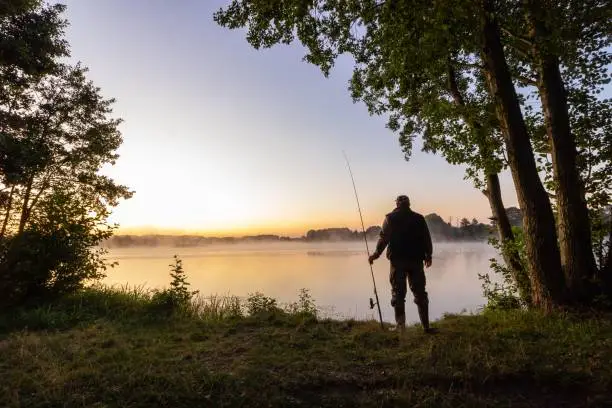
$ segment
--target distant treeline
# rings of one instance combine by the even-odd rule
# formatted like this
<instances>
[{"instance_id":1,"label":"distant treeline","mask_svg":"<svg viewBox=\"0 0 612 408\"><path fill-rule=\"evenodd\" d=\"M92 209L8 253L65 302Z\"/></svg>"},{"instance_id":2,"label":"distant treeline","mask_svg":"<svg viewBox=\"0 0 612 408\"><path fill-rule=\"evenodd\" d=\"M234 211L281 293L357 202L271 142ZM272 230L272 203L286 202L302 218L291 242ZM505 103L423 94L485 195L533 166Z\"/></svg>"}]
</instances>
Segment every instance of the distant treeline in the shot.
<instances>
[{"instance_id":1,"label":"distant treeline","mask_svg":"<svg viewBox=\"0 0 612 408\"><path fill-rule=\"evenodd\" d=\"M157 246L192 247L220 244L266 242L323 242L356 241L363 239L363 233L359 230L352 230L348 228L328 228L324 229L310 230L302 237L292 237L266 234L238 237L210 237L194 235L116 235L107 240L103 245L110 248L140 246L152 247ZM456 227L443 220L439 215L434 213L424 216L429 227L432 237L436 241L479 241L486 240L494 231L494 220L489 224L480 223L474 219L470 221L466 218L461 219ZM522 221L521 213L517 208L511 207L506 210L513 225L520 226ZM381 230L381 226L372 226L366 229L366 235L369 240L377 239Z\"/></svg>"}]
</instances>

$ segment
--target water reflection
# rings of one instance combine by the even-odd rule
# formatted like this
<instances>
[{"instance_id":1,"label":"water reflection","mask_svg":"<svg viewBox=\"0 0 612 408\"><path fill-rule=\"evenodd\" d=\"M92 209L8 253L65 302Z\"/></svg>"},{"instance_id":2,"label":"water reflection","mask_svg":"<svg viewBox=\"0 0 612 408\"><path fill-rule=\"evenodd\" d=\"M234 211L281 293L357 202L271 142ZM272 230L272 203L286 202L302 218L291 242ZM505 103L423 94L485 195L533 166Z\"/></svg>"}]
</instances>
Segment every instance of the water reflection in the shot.
<instances>
[{"instance_id":1,"label":"water reflection","mask_svg":"<svg viewBox=\"0 0 612 408\"><path fill-rule=\"evenodd\" d=\"M368 300L373 295L372 282L364 248L358 243L309 244L303 243L279 243L275 244L255 244L216 246L192 248L124 248L111 250L109 260L118 261L119 265L108 272L104 283L122 285L143 285L150 288L159 288L169 285L169 266L175 253L181 257L192 288L206 295L211 294L245 296L258 290L283 302L295 301L300 288L308 288L319 306L336 317L347 318L375 318L374 311L369 309ZM433 266L426 271L427 287L430 298L430 314L433 319L438 318L445 312L459 312L464 309L474 310L484 303L478 274L488 270L490 258L495 256L494 250L485 243L463 243L457 244L439 243L435 245ZM389 263L382 257L373 265L384 319L392 322L393 312L390 306L390 284L388 280ZM418 314L408 295L407 320L418 321Z\"/></svg>"}]
</instances>

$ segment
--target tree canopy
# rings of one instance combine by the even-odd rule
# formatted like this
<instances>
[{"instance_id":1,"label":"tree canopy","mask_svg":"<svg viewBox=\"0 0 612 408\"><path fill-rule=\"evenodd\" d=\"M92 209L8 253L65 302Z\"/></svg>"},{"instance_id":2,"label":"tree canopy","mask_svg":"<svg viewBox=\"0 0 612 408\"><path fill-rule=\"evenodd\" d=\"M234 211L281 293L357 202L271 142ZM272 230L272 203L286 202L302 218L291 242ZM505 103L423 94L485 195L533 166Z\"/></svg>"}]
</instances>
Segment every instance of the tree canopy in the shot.
<instances>
[{"instance_id":1,"label":"tree canopy","mask_svg":"<svg viewBox=\"0 0 612 408\"><path fill-rule=\"evenodd\" d=\"M403 1L397 0L235 0L215 14L215 21L229 29L246 28L246 40L256 48L299 42L306 48L305 61L317 65L327 77L338 55L348 54L354 59L354 71L349 87L353 98L364 102L371 114L388 116L388 127L399 133L400 144L407 158L411 155L414 137L423 137L424 150L442 154L450 163L467 165L467 175L480 188L496 185L496 174L506 167L510 168L524 216L525 242L535 303L546 305L566 302L591 273L589 261L590 235L584 191L592 203L610 200L605 191L610 159L606 134L606 119L591 114L595 107L605 115L610 104L595 97L603 85L608 83L610 2L566 0L556 2L476 0ZM562 199L555 204L557 220L553 215L549 194ZM543 170L547 176L545 189L538 172ZM539 168L532 144L540 154ZM503 209L498 193L496 207ZM573 238L582 244L570 244Z\"/></svg>"},{"instance_id":2,"label":"tree canopy","mask_svg":"<svg viewBox=\"0 0 612 408\"><path fill-rule=\"evenodd\" d=\"M80 64L68 65L61 60L68 55L68 46L63 36L64 20L60 17L65 7L60 5L48 6L39 1L3 2L0 8L0 297L0 304L10 305L34 298L63 294L76 290L88 280L98 278L107 265L103 258L104 250L97 248L100 242L111 236L115 226L109 225L107 219L111 210L120 200L129 198L133 193L126 187L101 174L102 166L114 164L122 139L119 127L121 120L113 117L112 107L114 100L103 97L100 89L87 79L87 69Z\"/></svg>"}]
</instances>

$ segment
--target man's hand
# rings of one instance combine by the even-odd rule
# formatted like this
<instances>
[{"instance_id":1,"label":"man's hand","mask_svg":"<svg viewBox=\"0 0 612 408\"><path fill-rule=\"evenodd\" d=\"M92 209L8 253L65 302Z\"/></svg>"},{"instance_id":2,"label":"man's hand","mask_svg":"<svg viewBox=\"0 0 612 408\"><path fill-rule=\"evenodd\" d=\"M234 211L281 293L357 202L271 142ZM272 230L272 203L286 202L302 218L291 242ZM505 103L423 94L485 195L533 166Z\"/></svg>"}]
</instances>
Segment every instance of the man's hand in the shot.
<instances>
[{"instance_id":1,"label":"man's hand","mask_svg":"<svg viewBox=\"0 0 612 408\"><path fill-rule=\"evenodd\" d=\"M425 267L428 268L432 265L432 260L430 259L426 259L424 262Z\"/></svg>"},{"instance_id":2,"label":"man's hand","mask_svg":"<svg viewBox=\"0 0 612 408\"><path fill-rule=\"evenodd\" d=\"M371 266L375 260L378 259L379 255L375 253L373 253L373 254L369 256L368 261Z\"/></svg>"}]
</instances>

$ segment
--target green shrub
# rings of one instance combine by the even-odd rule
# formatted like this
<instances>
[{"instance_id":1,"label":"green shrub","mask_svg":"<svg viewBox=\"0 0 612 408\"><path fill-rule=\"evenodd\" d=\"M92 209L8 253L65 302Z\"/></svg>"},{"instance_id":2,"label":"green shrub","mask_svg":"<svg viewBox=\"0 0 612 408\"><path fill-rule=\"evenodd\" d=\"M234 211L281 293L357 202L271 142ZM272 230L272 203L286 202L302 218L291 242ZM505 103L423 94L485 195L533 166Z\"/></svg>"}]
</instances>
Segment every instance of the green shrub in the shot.
<instances>
[{"instance_id":1,"label":"green shrub","mask_svg":"<svg viewBox=\"0 0 612 408\"><path fill-rule=\"evenodd\" d=\"M263 293L259 292L254 292L256 293L249 294L246 301L246 309L248 314L252 316L268 313L276 313L281 311L277 304L276 299L270 297L266 297Z\"/></svg>"},{"instance_id":2,"label":"green shrub","mask_svg":"<svg viewBox=\"0 0 612 408\"><path fill-rule=\"evenodd\" d=\"M103 277L105 268L109 266L102 258L105 251L96 247L100 238L76 224L72 224L56 228L47 229L36 226L19 234L4 240L0 247L0 306L6 307L29 303L37 303L53 300L65 295L74 293L83 288L88 281L94 281Z\"/></svg>"},{"instance_id":3,"label":"green shrub","mask_svg":"<svg viewBox=\"0 0 612 408\"><path fill-rule=\"evenodd\" d=\"M200 292L196 291L189 291L188 287L190 284L187 280L186 273L183 268L182 261L177 255L174 255L174 263L169 265L171 269L170 276L172 279L169 288L161 290L154 290L151 299L151 307L155 312L162 313L171 314L179 312L192 312L196 310L192 306L192 298Z\"/></svg>"},{"instance_id":4,"label":"green shrub","mask_svg":"<svg viewBox=\"0 0 612 408\"><path fill-rule=\"evenodd\" d=\"M287 312L294 315L308 316L316 318L318 311L314 300L308 289L302 288L300 290L299 297L298 301L289 304L286 309Z\"/></svg>"},{"instance_id":5,"label":"green shrub","mask_svg":"<svg viewBox=\"0 0 612 408\"><path fill-rule=\"evenodd\" d=\"M526 251L523 233L521 229L517 227L513 227L514 241L506 241L502 243L496 238L490 238L488 242L502 254L506 251L516 251L519 255L523 271L522 275L515 279L509 267L495 258L490 258L490 267L493 274L501 277L501 281L494 282L489 272L477 275L482 282L483 294L487 300L486 309L518 309L526 306L530 303L530 299L523 299L520 295L519 287L523 288L523 292L529 297L530 291L530 282L527 273Z\"/></svg>"}]
</instances>

